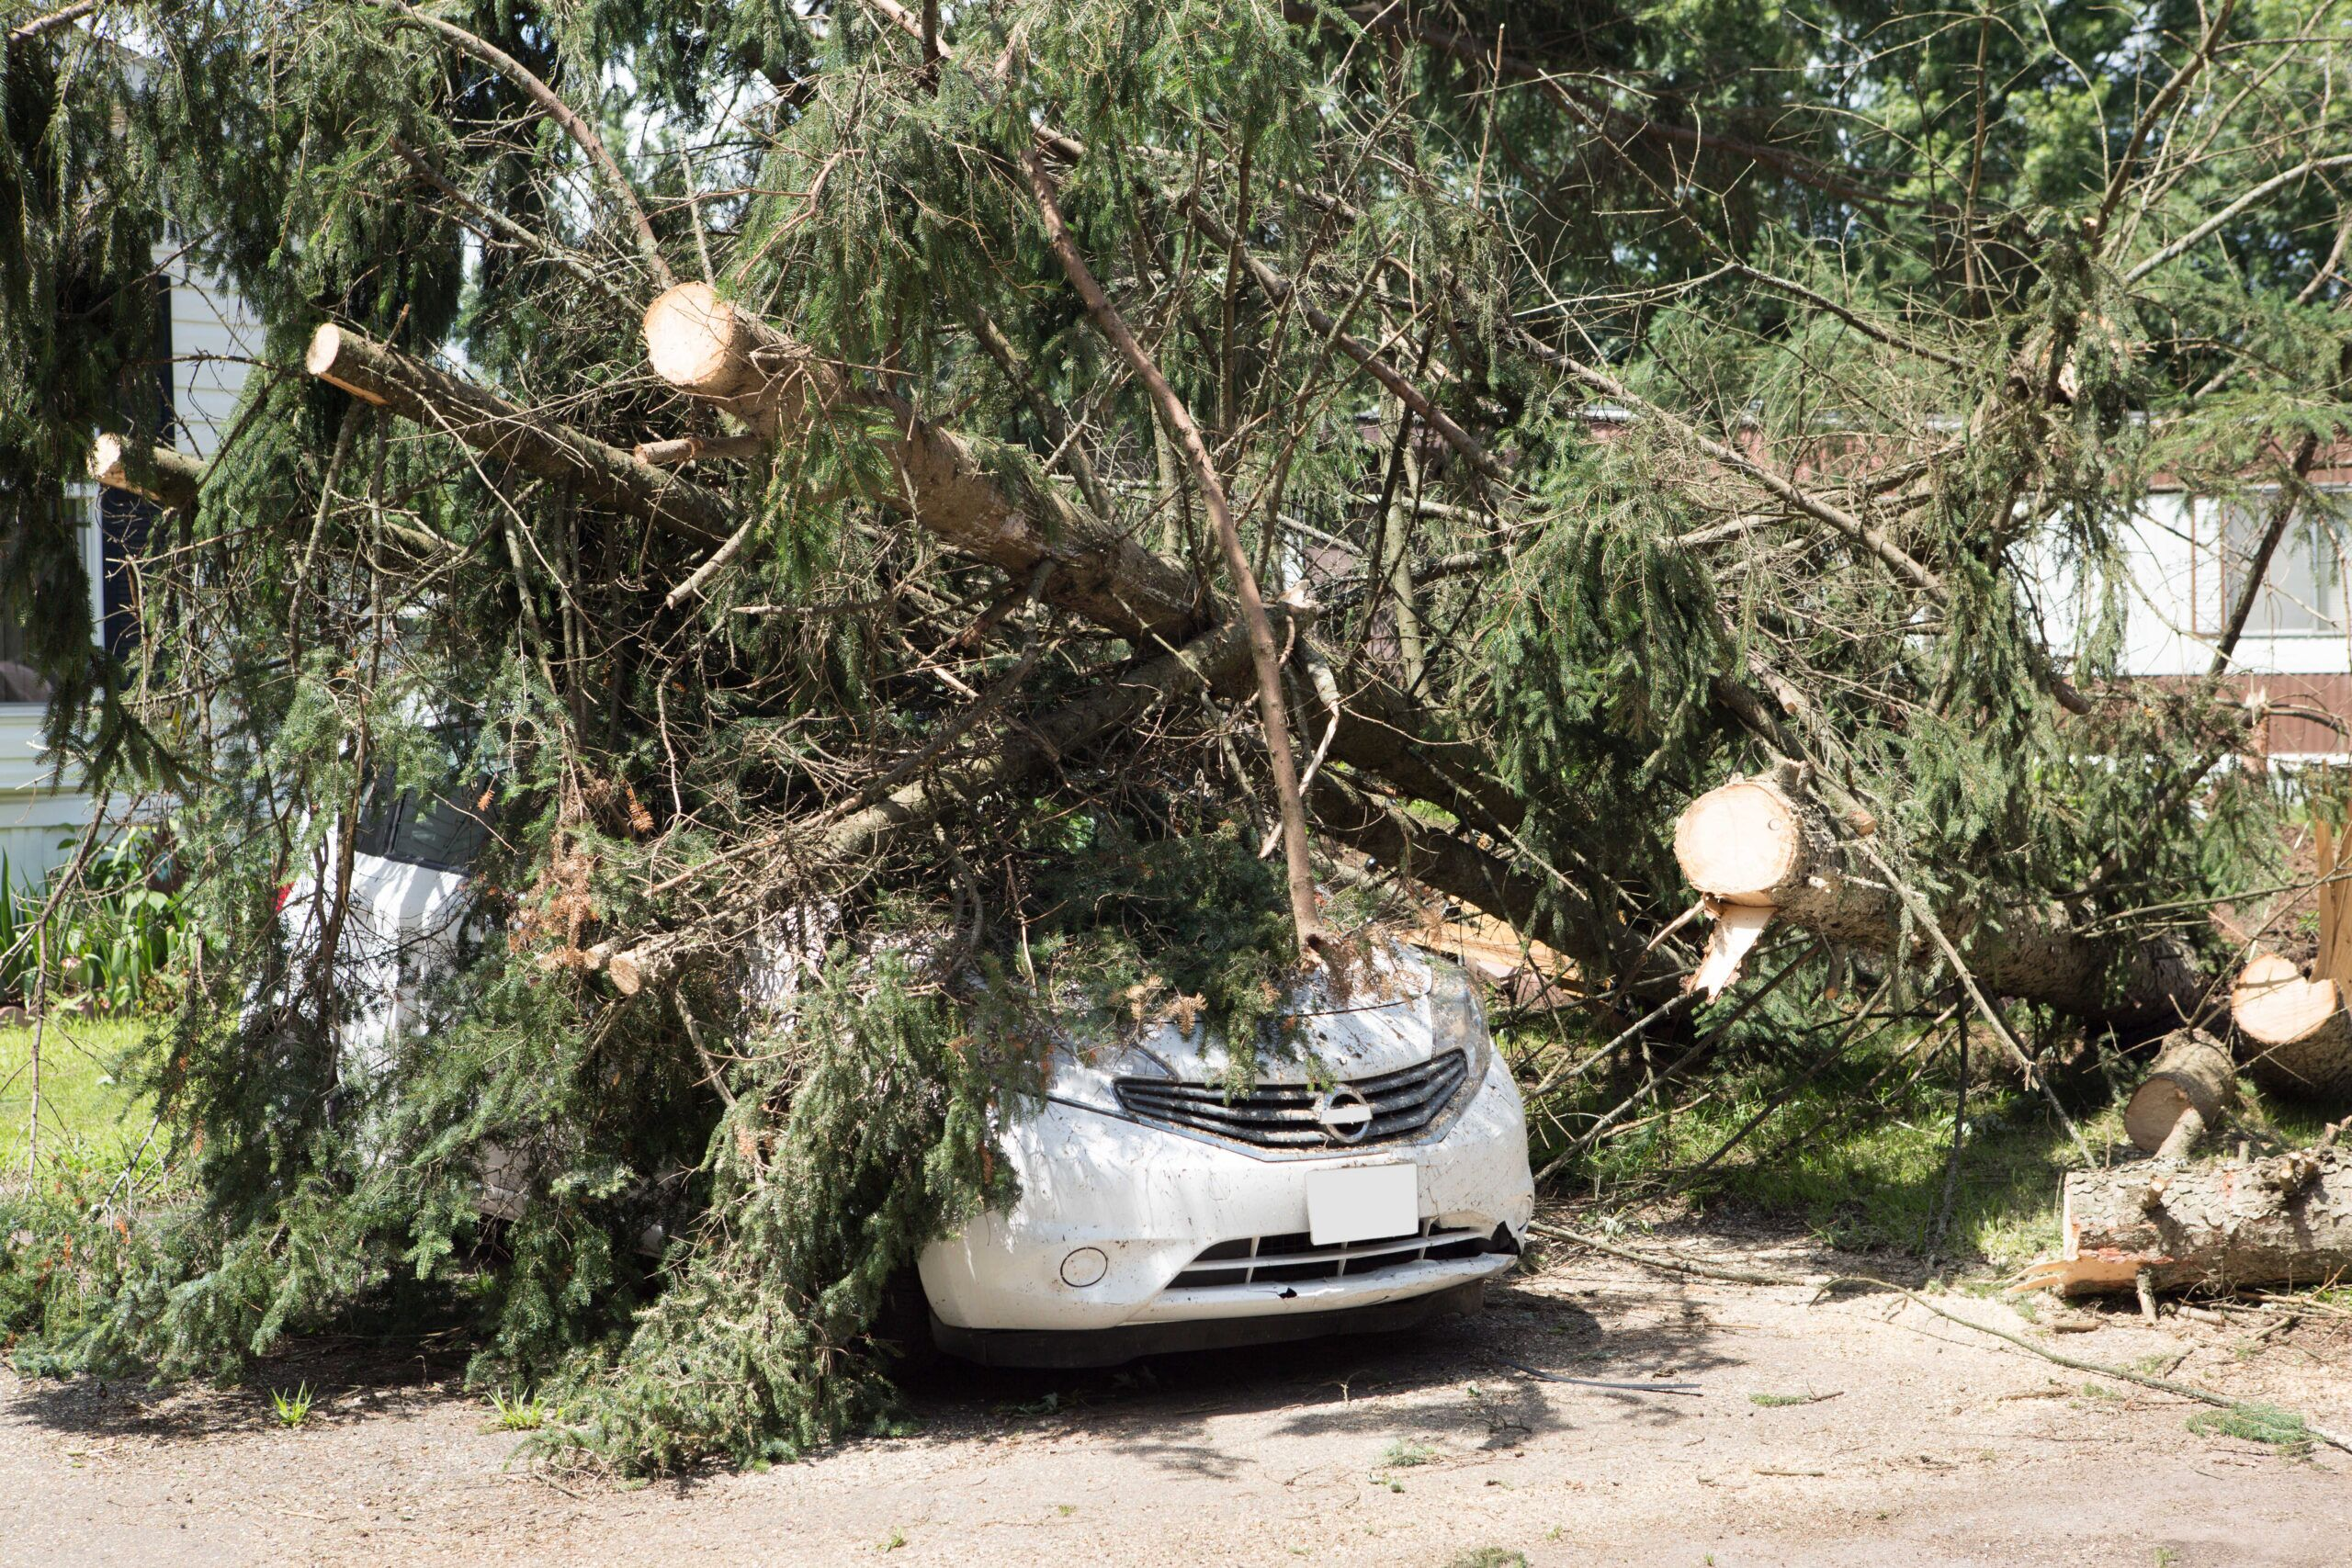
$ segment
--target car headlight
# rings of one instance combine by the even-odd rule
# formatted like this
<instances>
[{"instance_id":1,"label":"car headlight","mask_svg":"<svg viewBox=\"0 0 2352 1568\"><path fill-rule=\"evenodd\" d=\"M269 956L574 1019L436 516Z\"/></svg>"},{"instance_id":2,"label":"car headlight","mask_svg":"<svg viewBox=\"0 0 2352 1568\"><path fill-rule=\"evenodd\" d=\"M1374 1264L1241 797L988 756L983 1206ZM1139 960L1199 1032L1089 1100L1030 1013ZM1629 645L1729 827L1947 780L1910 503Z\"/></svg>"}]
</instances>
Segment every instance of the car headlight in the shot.
<instances>
[{"instance_id":1,"label":"car headlight","mask_svg":"<svg viewBox=\"0 0 2352 1568\"><path fill-rule=\"evenodd\" d=\"M1114 1074L1100 1063L1087 1059L1087 1055L1069 1046L1057 1045L1052 1051L1045 1089L1050 1098L1115 1114L1123 1113L1113 1087Z\"/></svg>"},{"instance_id":2,"label":"car headlight","mask_svg":"<svg viewBox=\"0 0 2352 1568\"><path fill-rule=\"evenodd\" d=\"M1493 1044L1487 1025L1467 971L1453 964L1433 958L1430 962L1431 983L1428 998L1432 1058L1457 1048L1465 1055L1471 1083L1481 1082L1492 1059Z\"/></svg>"}]
</instances>

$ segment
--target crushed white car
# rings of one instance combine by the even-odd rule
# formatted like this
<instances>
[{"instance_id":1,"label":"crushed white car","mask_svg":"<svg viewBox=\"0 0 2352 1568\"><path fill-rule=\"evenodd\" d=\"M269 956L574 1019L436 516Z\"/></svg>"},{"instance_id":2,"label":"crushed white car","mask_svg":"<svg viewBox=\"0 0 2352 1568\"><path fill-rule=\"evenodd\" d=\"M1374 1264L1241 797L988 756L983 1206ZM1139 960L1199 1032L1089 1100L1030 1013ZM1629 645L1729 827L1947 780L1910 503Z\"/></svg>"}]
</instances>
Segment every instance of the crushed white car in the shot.
<instances>
[{"instance_id":1,"label":"crushed white car","mask_svg":"<svg viewBox=\"0 0 2352 1568\"><path fill-rule=\"evenodd\" d=\"M1343 999L1314 986L1295 997L1292 1048L1271 1053L1246 1093L1228 1089L1229 1051L1207 1031L1163 1024L1130 1041L1072 1041L1056 1052L1043 1099L1005 1118L999 1139L1021 1182L1018 1201L923 1250L918 1268L940 1348L993 1365L1102 1366L1149 1353L1399 1328L1477 1306L1486 1280L1513 1265L1532 1214L1532 1192L1521 1100L1463 971L1400 945L1375 955L1373 981ZM357 1078L382 1071L393 1040L424 1028L419 985L435 960L452 952L467 913L466 873L484 829L460 802L382 790L355 836L350 900L339 957L355 1006L344 1029L343 1070ZM511 1220L526 1200L527 1178L502 1157L484 1172L483 1213ZM286 918L298 925L317 919L318 888L307 881L287 890Z\"/></svg>"}]
</instances>

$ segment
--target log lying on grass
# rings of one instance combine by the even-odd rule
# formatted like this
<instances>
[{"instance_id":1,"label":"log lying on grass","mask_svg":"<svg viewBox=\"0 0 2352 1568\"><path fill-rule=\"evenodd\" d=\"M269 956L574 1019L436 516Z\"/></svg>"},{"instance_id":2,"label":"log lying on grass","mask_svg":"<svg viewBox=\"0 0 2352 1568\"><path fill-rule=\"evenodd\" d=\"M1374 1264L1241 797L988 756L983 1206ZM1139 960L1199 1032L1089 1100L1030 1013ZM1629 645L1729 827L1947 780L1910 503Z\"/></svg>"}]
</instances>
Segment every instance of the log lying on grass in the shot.
<instances>
[{"instance_id":1,"label":"log lying on grass","mask_svg":"<svg viewBox=\"0 0 2352 1568\"><path fill-rule=\"evenodd\" d=\"M1902 897L1850 852L1828 813L1804 792L1794 769L1782 769L1769 776L1735 781L1697 798L1678 818L1674 850L1691 886L1720 906L1766 911L1821 937L1871 953L1892 955L1905 940ZM2072 1015L2125 1025L2158 1026L2191 1015L2200 993L2199 976L2186 951L2166 939L2094 935L2075 928L2059 912L2010 908L1966 931L1950 931L1979 986L1988 993L2049 1005ZM1937 952L1927 931L1912 931L1908 956L1925 962Z\"/></svg>"},{"instance_id":2,"label":"log lying on grass","mask_svg":"<svg viewBox=\"0 0 2352 1568\"><path fill-rule=\"evenodd\" d=\"M2227 1046L2202 1030L2181 1030L2167 1037L2149 1072L2127 1105L2124 1115L2126 1134L2139 1149L2170 1158L2184 1157L2203 1133L2217 1130L2237 1098L2234 1067Z\"/></svg>"},{"instance_id":3,"label":"log lying on grass","mask_svg":"<svg viewBox=\"0 0 2352 1568\"><path fill-rule=\"evenodd\" d=\"M2244 1041L2246 1069L2267 1087L2307 1097L2338 1097L2352 1092L2352 1017L2348 1019L2339 982L2328 977L2307 978L2292 962L2277 953L2260 953L2243 969L2232 989L2232 1014Z\"/></svg>"},{"instance_id":4,"label":"log lying on grass","mask_svg":"<svg viewBox=\"0 0 2352 1568\"><path fill-rule=\"evenodd\" d=\"M2063 1193L2063 1258L2029 1268L2014 1284L2019 1290L2044 1288L2073 1295L2133 1291L2143 1274L2151 1290L2230 1289L2275 1284L2315 1285L2352 1271L2352 1168L2330 1141L2320 1145L2253 1161L2223 1161L2197 1167L2155 1159L2067 1174Z\"/></svg>"},{"instance_id":5,"label":"log lying on grass","mask_svg":"<svg viewBox=\"0 0 2352 1568\"><path fill-rule=\"evenodd\" d=\"M193 509L205 474L205 463L198 457L115 434L101 434L95 442L88 461L90 475L100 485L136 495L160 505L185 511Z\"/></svg>"}]
</instances>

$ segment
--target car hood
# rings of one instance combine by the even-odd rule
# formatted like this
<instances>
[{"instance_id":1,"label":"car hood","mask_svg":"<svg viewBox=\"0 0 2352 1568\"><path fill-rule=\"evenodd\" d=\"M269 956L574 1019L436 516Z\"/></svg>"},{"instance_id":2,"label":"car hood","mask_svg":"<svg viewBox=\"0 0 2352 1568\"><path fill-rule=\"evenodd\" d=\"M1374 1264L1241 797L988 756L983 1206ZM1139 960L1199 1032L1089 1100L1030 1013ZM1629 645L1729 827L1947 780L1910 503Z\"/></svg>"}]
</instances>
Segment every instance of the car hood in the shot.
<instances>
[{"instance_id":1,"label":"car hood","mask_svg":"<svg viewBox=\"0 0 2352 1568\"><path fill-rule=\"evenodd\" d=\"M1433 977L1430 962L1412 949L1396 946L1376 950L1365 973L1338 995L1321 982L1303 988L1289 1002L1300 1026L1295 1046L1259 1053L1257 1080L1268 1084L1326 1082L1374 1076L1426 1062L1432 1053L1434 1034L1430 999ZM1164 1021L1120 1040L1078 1041L1076 1053L1089 1067L1112 1077L1162 1077L1187 1082L1227 1082L1233 1056L1226 1040L1203 1025L1185 1031L1177 1022Z\"/></svg>"}]
</instances>

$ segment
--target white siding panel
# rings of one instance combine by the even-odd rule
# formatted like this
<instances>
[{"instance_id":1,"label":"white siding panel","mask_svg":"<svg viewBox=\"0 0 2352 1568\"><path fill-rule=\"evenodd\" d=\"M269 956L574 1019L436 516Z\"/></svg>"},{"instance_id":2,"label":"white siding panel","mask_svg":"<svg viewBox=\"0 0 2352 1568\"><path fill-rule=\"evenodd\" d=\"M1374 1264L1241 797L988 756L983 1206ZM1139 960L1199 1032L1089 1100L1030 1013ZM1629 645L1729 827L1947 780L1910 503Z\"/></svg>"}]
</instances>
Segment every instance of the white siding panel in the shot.
<instances>
[{"instance_id":1,"label":"white siding panel","mask_svg":"<svg viewBox=\"0 0 2352 1568\"><path fill-rule=\"evenodd\" d=\"M159 249L158 259L171 279L170 318L172 340L175 412L180 426L178 448L209 457L232 424L251 362L259 356L263 346L262 327L241 298L175 252Z\"/></svg>"}]
</instances>

